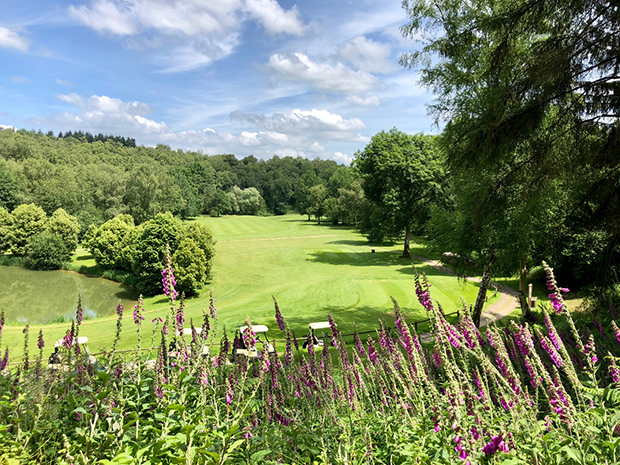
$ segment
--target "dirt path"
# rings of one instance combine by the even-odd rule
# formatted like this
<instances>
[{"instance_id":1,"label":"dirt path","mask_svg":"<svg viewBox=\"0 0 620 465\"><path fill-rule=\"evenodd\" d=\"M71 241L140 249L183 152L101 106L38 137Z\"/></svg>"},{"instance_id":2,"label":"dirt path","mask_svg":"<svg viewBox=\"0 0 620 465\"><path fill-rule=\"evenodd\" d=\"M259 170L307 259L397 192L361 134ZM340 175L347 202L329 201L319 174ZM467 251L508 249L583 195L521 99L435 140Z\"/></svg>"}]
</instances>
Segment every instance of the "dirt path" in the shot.
<instances>
[{"instance_id":1,"label":"dirt path","mask_svg":"<svg viewBox=\"0 0 620 465\"><path fill-rule=\"evenodd\" d=\"M500 319L510 314L518 307L517 292L511 288L500 284L496 284L498 290L500 294L499 300L489 305L485 305L481 317L481 327ZM457 276L455 272L449 268L443 265L438 261L416 255L412 255L413 258L423 261L431 267L450 275ZM467 277L468 281L480 283L481 278L473 277Z\"/></svg>"}]
</instances>

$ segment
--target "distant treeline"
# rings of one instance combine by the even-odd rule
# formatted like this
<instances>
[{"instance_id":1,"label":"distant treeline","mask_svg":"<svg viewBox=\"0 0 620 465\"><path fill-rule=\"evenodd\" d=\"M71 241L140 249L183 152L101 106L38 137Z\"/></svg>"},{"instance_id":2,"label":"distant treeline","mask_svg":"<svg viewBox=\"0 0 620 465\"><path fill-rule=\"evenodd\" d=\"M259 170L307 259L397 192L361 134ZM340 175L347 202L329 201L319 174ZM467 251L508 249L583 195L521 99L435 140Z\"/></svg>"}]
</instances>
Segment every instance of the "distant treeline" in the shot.
<instances>
[{"instance_id":1,"label":"distant treeline","mask_svg":"<svg viewBox=\"0 0 620 465\"><path fill-rule=\"evenodd\" d=\"M83 234L90 224L100 225L120 214L130 214L138 224L153 218L158 213L169 211L183 219L197 215L246 214L282 214L290 212L317 216L330 214L331 221L352 222L347 211L353 211L338 200L341 194L346 197L343 202L358 202L363 196L359 181L352 169L329 160L282 157L275 156L269 160L258 160L253 155L239 160L233 154L207 155L200 152L174 150L163 144L152 147L136 146L134 139L117 136L68 131L60 134L8 129L0 131L0 205L10 211L20 204L37 204L49 215L60 208L77 217Z\"/></svg>"},{"instance_id":2,"label":"distant treeline","mask_svg":"<svg viewBox=\"0 0 620 465\"><path fill-rule=\"evenodd\" d=\"M128 138L121 136L109 135L105 135L101 133L94 135L88 132L77 131L73 132L70 130L64 133L58 132L57 138L73 138L90 143L97 142L115 142L127 147L136 147L136 143L134 138ZM46 135L51 138L55 137L53 131L49 131Z\"/></svg>"}]
</instances>

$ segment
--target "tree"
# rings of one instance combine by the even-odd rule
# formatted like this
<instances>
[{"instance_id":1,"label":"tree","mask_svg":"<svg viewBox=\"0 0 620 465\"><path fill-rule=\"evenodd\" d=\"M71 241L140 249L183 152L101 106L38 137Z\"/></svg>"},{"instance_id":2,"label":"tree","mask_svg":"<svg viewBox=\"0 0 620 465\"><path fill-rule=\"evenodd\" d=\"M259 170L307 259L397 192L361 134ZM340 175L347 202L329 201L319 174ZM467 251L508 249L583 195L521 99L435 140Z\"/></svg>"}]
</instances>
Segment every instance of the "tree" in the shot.
<instances>
[{"instance_id":1,"label":"tree","mask_svg":"<svg viewBox=\"0 0 620 465\"><path fill-rule=\"evenodd\" d=\"M6 163L0 160L0 207L6 208L8 211L12 210L16 207L19 188L17 181L13 173L11 172Z\"/></svg>"},{"instance_id":2,"label":"tree","mask_svg":"<svg viewBox=\"0 0 620 465\"><path fill-rule=\"evenodd\" d=\"M264 204L264 201L258 190L254 187L250 187L245 189L242 189L237 186L234 186L229 193L231 209L234 214L249 215L254 215L258 214Z\"/></svg>"},{"instance_id":3,"label":"tree","mask_svg":"<svg viewBox=\"0 0 620 465\"><path fill-rule=\"evenodd\" d=\"M175 212L181 211L184 207L184 201L177 185L174 181L159 165L151 164L141 164L134 167L129 174L125 194L124 201L128 208L129 212L138 224L152 218L157 214L168 211Z\"/></svg>"},{"instance_id":4,"label":"tree","mask_svg":"<svg viewBox=\"0 0 620 465\"><path fill-rule=\"evenodd\" d=\"M67 247L62 237L48 230L45 230L30 237L26 247L26 266L32 269L39 270L52 270L61 269L64 265L70 261L72 252Z\"/></svg>"},{"instance_id":5,"label":"tree","mask_svg":"<svg viewBox=\"0 0 620 465\"><path fill-rule=\"evenodd\" d=\"M179 244L179 239L183 226L181 221L173 217L170 212L156 214L154 218L145 222L138 227L132 245L132 271L136 278L138 291L146 295L155 295L162 292L161 281L161 272L164 268L166 257L166 247L169 246L171 253L175 252Z\"/></svg>"},{"instance_id":6,"label":"tree","mask_svg":"<svg viewBox=\"0 0 620 465\"><path fill-rule=\"evenodd\" d=\"M202 285L211 277L212 261L215 254L215 245L216 241L213 237L211 230L206 226L197 222L193 222L186 225L181 232L180 241L191 240L201 251L204 255L205 265L205 273L202 279Z\"/></svg>"},{"instance_id":7,"label":"tree","mask_svg":"<svg viewBox=\"0 0 620 465\"><path fill-rule=\"evenodd\" d=\"M411 22L402 28L403 35L423 42L421 51L403 56L401 62L407 66L421 65L422 82L436 92L436 100L431 109L436 118L448 121L442 137L449 165L455 176L467 180L465 191L476 208L469 209L463 220L471 223L469 253L488 253L484 269L492 263L507 268L507 261L512 260L511 269L520 271L522 292L527 262L535 255L553 254L553 237L556 247L572 253L565 242L572 239L575 226L601 232L593 235L599 243L599 268L609 278L620 261L617 247L620 222L620 162L615 149L620 141L617 69L620 65L620 36L616 33L620 11L612 1L577 1L557 0L534 2L526 0L466 3L449 0L405 2L402 3ZM564 202L562 209L546 208L558 199ZM536 207L544 207L542 216Z\"/></svg>"},{"instance_id":8,"label":"tree","mask_svg":"<svg viewBox=\"0 0 620 465\"><path fill-rule=\"evenodd\" d=\"M327 191L326 187L322 184L318 184L313 186L308 189L307 202L306 212L308 216L314 215L317 219L320 225L322 215L325 215L326 209Z\"/></svg>"},{"instance_id":9,"label":"tree","mask_svg":"<svg viewBox=\"0 0 620 465\"><path fill-rule=\"evenodd\" d=\"M33 204L21 204L11 213L12 222L9 234L10 248L11 253L17 255L26 255L26 245L30 237L42 232L45 227L47 219L44 211L39 207Z\"/></svg>"},{"instance_id":10,"label":"tree","mask_svg":"<svg viewBox=\"0 0 620 465\"><path fill-rule=\"evenodd\" d=\"M177 284L177 290L189 296L195 294L206 283L208 275L207 262L204 252L191 238L185 238L180 242L179 246L172 256L172 263Z\"/></svg>"},{"instance_id":11,"label":"tree","mask_svg":"<svg viewBox=\"0 0 620 465\"><path fill-rule=\"evenodd\" d=\"M47 222L46 229L53 234L61 238L67 250L72 253L76 250L78 243L78 239L80 231L80 225L76 217L68 214L64 209L57 209L52 215Z\"/></svg>"},{"instance_id":12,"label":"tree","mask_svg":"<svg viewBox=\"0 0 620 465\"><path fill-rule=\"evenodd\" d=\"M205 212L211 216L218 217L224 214L229 214L232 210L231 200L230 196L223 191L217 188L213 188L208 192L207 197L205 201Z\"/></svg>"},{"instance_id":13,"label":"tree","mask_svg":"<svg viewBox=\"0 0 620 465\"><path fill-rule=\"evenodd\" d=\"M403 252L404 257L410 257L410 234L413 226L422 224L429 206L438 194L444 172L441 157L434 136L408 135L394 128L388 132L382 131L374 136L364 150L355 154L354 166L361 174L363 191L371 206L364 214L362 232L373 239L392 238L400 236L404 232L405 237Z\"/></svg>"},{"instance_id":14,"label":"tree","mask_svg":"<svg viewBox=\"0 0 620 465\"><path fill-rule=\"evenodd\" d=\"M9 250L11 244L10 235L13 221L12 216L6 209L0 206L0 254L2 254Z\"/></svg>"},{"instance_id":15,"label":"tree","mask_svg":"<svg viewBox=\"0 0 620 465\"><path fill-rule=\"evenodd\" d=\"M89 230L88 248L97 264L108 269L122 269L130 271L132 268L132 259L131 246L133 241L135 230L134 221L130 214L121 214L107 221L102 225L94 230Z\"/></svg>"}]
</instances>

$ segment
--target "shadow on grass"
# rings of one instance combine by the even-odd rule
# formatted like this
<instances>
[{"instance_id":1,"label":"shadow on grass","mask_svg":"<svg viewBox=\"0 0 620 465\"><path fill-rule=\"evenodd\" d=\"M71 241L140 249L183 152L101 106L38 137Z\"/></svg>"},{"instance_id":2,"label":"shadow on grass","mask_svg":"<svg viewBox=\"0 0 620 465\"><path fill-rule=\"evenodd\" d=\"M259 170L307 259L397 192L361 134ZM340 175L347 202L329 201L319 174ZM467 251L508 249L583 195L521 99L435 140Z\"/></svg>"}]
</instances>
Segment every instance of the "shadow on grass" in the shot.
<instances>
[{"instance_id":1,"label":"shadow on grass","mask_svg":"<svg viewBox=\"0 0 620 465\"><path fill-rule=\"evenodd\" d=\"M401 273L413 276L416 271L421 274L423 273L429 276L450 276L441 271L418 259L412 258L406 258L392 252L384 251L373 253L369 250L362 252L320 251L309 253L307 260L312 262L338 266L367 267L375 267L382 266L391 267L403 265L395 271Z\"/></svg>"}]
</instances>

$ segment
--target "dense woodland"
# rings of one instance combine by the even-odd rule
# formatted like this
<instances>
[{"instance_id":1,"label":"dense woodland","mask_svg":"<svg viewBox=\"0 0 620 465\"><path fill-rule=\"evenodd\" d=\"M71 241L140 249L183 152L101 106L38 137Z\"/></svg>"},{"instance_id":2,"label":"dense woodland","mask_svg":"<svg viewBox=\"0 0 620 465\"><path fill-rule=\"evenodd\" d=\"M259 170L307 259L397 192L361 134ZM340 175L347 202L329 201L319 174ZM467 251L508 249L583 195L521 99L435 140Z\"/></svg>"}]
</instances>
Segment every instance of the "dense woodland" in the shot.
<instances>
[{"instance_id":1,"label":"dense woodland","mask_svg":"<svg viewBox=\"0 0 620 465\"><path fill-rule=\"evenodd\" d=\"M328 193L337 194L339 188L360 189L348 175L349 169L333 161L283 157L262 161L252 156L239 160L231 154L209 156L196 152L183 152L161 144L154 148L129 145L124 138L111 136L99 138L77 132L70 137L24 131L2 130L0 134L0 205L9 210L22 203L35 203L49 215L59 207L78 217L84 232L90 224L99 225L119 214L130 213L138 224L161 212L169 211L183 218L204 214L215 215L235 213L248 214L280 214L297 211L305 214L313 209L308 203L310 187L321 184Z\"/></svg>"}]
</instances>

